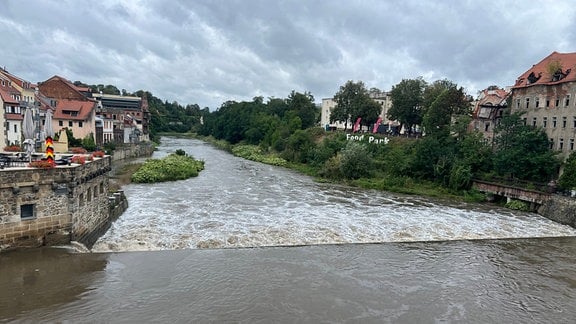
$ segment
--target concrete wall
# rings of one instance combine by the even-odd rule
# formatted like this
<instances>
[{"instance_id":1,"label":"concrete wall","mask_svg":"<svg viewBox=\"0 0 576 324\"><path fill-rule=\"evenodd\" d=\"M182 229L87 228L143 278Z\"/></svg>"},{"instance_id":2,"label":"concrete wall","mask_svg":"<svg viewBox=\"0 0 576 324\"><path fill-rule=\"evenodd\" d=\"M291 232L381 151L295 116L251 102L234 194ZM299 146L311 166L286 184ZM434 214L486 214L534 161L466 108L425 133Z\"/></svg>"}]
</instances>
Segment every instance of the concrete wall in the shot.
<instances>
[{"instance_id":1,"label":"concrete wall","mask_svg":"<svg viewBox=\"0 0 576 324\"><path fill-rule=\"evenodd\" d=\"M109 226L111 217L110 208L111 197L108 192L109 182L108 174L111 169L111 157L107 156L82 165L61 166L51 169L17 168L0 169L0 251L20 247L35 247L45 245L67 244L71 241L79 241L89 246L95 242L95 232L101 233L103 227ZM23 218L29 212L31 217Z\"/></svg>"}]
</instances>

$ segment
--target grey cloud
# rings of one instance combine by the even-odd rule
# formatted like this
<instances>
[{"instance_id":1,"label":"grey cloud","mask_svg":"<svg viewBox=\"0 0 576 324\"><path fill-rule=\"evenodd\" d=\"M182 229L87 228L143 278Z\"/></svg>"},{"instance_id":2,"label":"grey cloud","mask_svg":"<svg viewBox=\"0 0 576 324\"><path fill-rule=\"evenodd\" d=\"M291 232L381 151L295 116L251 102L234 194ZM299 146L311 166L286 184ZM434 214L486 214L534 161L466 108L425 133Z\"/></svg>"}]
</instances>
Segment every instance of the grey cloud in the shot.
<instances>
[{"instance_id":1,"label":"grey cloud","mask_svg":"<svg viewBox=\"0 0 576 324\"><path fill-rule=\"evenodd\" d=\"M419 1L332 1L200 0L78 1L38 0L34 1L0 0L0 31L4 45L0 49L0 65L33 82L45 80L55 74L89 83L114 84L129 91L144 89L165 100L216 108L225 100L250 100L253 96L285 97L293 90L311 92L317 100L331 96L348 80L362 80L367 86L388 90L403 79L424 76L431 79L447 78L466 87L471 94L489 85L512 85L516 77L553 51L573 52L575 9L569 0L554 1L544 6L538 3L526 3L520 9L515 1Z\"/></svg>"}]
</instances>

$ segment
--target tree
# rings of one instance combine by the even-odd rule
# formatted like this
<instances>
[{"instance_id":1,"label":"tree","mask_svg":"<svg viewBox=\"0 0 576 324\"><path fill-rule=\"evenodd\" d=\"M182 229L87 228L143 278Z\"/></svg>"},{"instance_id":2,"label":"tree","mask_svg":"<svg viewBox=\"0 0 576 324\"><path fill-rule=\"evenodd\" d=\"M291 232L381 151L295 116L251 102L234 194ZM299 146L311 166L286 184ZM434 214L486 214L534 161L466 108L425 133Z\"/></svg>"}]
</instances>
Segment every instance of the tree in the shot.
<instances>
[{"instance_id":1,"label":"tree","mask_svg":"<svg viewBox=\"0 0 576 324\"><path fill-rule=\"evenodd\" d=\"M308 92L302 93L296 92L293 90L288 97L286 101L288 109L294 111L295 113L300 119L302 123L301 128L304 129L309 128L314 126L316 122L317 111L318 109L314 103L314 97Z\"/></svg>"},{"instance_id":2,"label":"tree","mask_svg":"<svg viewBox=\"0 0 576 324\"><path fill-rule=\"evenodd\" d=\"M496 172L500 175L518 179L531 181L546 182L550 180L556 175L560 162L557 158L555 153L549 149L549 142L546 134L542 128L525 125L521 119L520 114L516 113L515 114L504 116L501 120L499 125L495 129L495 138L494 167Z\"/></svg>"},{"instance_id":3,"label":"tree","mask_svg":"<svg viewBox=\"0 0 576 324\"><path fill-rule=\"evenodd\" d=\"M455 84L451 84L446 88L443 89L437 85L435 90L440 90L440 93L432 100L433 93L437 91L431 91L427 93L429 97L425 96L425 101L431 101L430 106L426 107L423 119L423 123L424 129L427 135L448 136L450 131L450 127L452 122L452 116L464 114L469 108L469 104L466 99L466 96L462 87L458 89Z\"/></svg>"},{"instance_id":4,"label":"tree","mask_svg":"<svg viewBox=\"0 0 576 324\"><path fill-rule=\"evenodd\" d=\"M366 97L364 102L361 105L357 113L357 117L361 117L361 124L369 127L374 124L377 120L380 114L382 109L381 105L374 100L368 97Z\"/></svg>"},{"instance_id":5,"label":"tree","mask_svg":"<svg viewBox=\"0 0 576 324\"><path fill-rule=\"evenodd\" d=\"M576 189L576 152L572 152L564 164L564 169L562 174L559 179L558 184L560 188L568 190L572 190Z\"/></svg>"},{"instance_id":6,"label":"tree","mask_svg":"<svg viewBox=\"0 0 576 324\"><path fill-rule=\"evenodd\" d=\"M337 104L330 117L330 122L339 121L345 123L345 131L349 120L354 119L358 117L362 118L363 108L371 100L368 94L368 92L363 82L359 81L356 83L350 80L345 85L340 87L339 91L335 94L334 99ZM366 117L370 117L370 114L366 114ZM365 113L369 113L368 109Z\"/></svg>"},{"instance_id":7,"label":"tree","mask_svg":"<svg viewBox=\"0 0 576 324\"><path fill-rule=\"evenodd\" d=\"M388 112L388 119L393 120L398 120L405 129L411 134L413 126L421 124L422 120L422 114L423 94L426 84L426 82L421 78L416 79L404 79L398 84L392 87L390 94L392 101L392 106Z\"/></svg>"}]
</instances>

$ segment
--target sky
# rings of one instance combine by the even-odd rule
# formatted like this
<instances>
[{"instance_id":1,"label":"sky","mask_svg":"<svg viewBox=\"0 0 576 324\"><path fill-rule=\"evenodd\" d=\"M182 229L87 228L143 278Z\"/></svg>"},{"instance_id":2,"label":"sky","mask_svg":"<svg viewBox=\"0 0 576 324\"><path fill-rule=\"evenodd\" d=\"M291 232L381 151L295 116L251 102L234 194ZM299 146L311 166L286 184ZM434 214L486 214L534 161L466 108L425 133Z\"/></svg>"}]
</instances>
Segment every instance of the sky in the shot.
<instances>
[{"instance_id":1,"label":"sky","mask_svg":"<svg viewBox=\"0 0 576 324\"><path fill-rule=\"evenodd\" d=\"M227 101L251 101L254 97L287 98L292 91L310 92L319 104L323 98L330 98L348 81L362 81L366 87L388 91L403 80L421 77L428 82L447 79L463 87L472 96L491 85L502 87L513 85L516 78L553 52L576 52L576 7L572 0L313 0L91 0L0 0L0 67L30 82L42 82L55 75L89 84L110 84L130 92L146 89L158 98L183 105L194 104L214 110Z\"/></svg>"}]
</instances>

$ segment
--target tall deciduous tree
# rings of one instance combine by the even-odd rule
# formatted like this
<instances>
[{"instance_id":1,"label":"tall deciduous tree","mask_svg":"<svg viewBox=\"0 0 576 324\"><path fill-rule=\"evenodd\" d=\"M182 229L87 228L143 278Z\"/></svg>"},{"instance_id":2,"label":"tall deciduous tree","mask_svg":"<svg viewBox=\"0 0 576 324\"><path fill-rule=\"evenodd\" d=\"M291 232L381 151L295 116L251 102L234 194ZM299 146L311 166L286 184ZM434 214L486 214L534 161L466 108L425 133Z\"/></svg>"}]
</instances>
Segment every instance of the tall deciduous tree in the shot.
<instances>
[{"instance_id":1,"label":"tall deciduous tree","mask_svg":"<svg viewBox=\"0 0 576 324\"><path fill-rule=\"evenodd\" d=\"M345 123L345 129L347 129L348 122L359 117L366 117L370 118L369 109L363 109L369 102L371 100L368 94L368 91L362 81L354 82L350 80L345 85L340 87L339 91L335 94L334 98L336 105L330 117L330 122L339 121ZM363 112L365 116L362 116ZM375 121L377 117L373 119Z\"/></svg>"},{"instance_id":2,"label":"tall deciduous tree","mask_svg":"<svg viewBox=\"0 0 576 324\"><path fill-rule=\"evenodd\" d=\"M557 172L560 163L554 152L549 149L549 142L546 134L542 128L525 125L518 113L502 117L500 124L495 129L495 143L494 166L496 172L500 175L529 181L546 182L553 178Z\"/></svg>"},{"instance_id":3,"label":"tall deciduous tree","mask_svg":"<svg viewBox=\"0 0 576 324\"><path fill-rule=\"evenodd\" d=\"M392 87L390 94L392 101L392 106L388 112L388 119L393 120L398 120L405 129L409 132L411 132L413 126L421 124L423 115L422 117L423 93L427 83L421 78L416 79L404 79L398 84Z\"/></svg>"},{"instance_id":4,"label":"tall deciduous tree","mask_svg":"<svg viewBox=\"0 0 576 324\"><path fill-rule=\"evenodd\" d=\"M424 129L427 135L438 136L448 136L450 132L450 128L452 121L452 117L458 115L462 115L468 110L470 106L466 99L463 88L458 88L454 85L450 85L448 88L444 88L432 101L432 97L426 99L432 102L425 110L423 118L423 123ZM430 91L428 95L432 95Z\"/></svg>"},{"instance_id":5,"label":"tall deciduous tree","mask_svg":"<svg viewBox=\"0 0 576 324\"><path fill-rule=\"evenodd\" d=\"M316 118L318 109L314 103L314 98L310 92L301 93L292 91L288 97L286 101L289 110L293 110L300 119L302 123L301 129L309 128L314 126L316 122Z\"/></svg>"}]
</instances>

